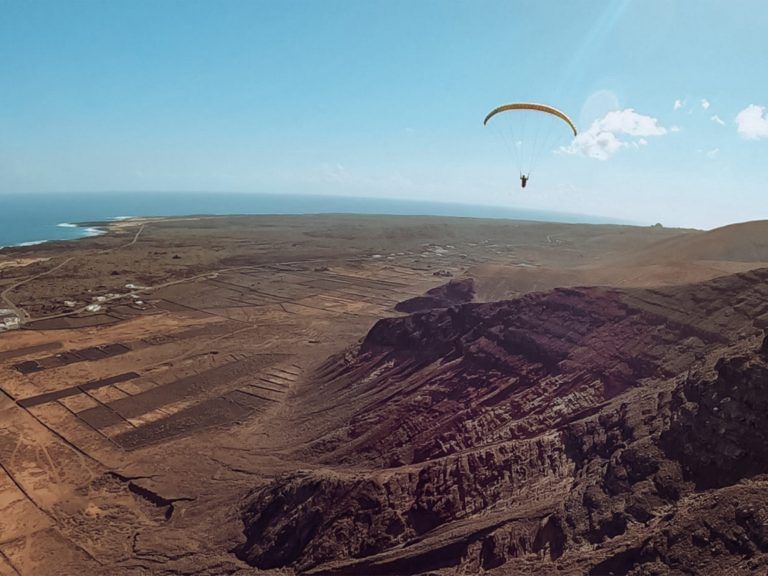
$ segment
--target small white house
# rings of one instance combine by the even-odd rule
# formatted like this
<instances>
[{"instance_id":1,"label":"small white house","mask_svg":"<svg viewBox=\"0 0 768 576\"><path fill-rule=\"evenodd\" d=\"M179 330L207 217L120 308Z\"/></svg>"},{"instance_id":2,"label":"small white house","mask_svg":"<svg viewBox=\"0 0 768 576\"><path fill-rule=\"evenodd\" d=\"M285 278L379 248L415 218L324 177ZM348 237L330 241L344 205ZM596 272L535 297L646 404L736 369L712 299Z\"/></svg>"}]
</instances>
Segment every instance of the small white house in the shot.
<instances>
[{"instance_id":1,"label":"small white house","mask_svg":"<svg viewBox=\"0 0 768 576\"><path fill-rule=\"evenodd\" d=\"M0 331L14 330L20 328L20 319L13 311L6 309L2 309L0 312Z\"/></svg>"}]
</instances>

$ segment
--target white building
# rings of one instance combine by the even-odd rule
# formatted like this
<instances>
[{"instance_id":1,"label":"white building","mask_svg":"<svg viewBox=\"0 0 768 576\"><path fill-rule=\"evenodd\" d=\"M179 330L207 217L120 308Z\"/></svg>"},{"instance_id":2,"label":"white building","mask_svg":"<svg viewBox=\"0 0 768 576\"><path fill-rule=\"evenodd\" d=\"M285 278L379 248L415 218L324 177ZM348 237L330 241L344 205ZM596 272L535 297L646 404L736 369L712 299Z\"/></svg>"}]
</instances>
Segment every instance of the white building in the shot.
<instances>
[{"instance_id":1,"label":"white building","mask_svg":"<svg viewBox=\"0 0 768 576\"><path fill-rule=\"evenodd\" d=\"M20 319L15 312L9 309L0 309L0 331L4 331L18 329L21 325Z\"/></svg>"}]
</instances>

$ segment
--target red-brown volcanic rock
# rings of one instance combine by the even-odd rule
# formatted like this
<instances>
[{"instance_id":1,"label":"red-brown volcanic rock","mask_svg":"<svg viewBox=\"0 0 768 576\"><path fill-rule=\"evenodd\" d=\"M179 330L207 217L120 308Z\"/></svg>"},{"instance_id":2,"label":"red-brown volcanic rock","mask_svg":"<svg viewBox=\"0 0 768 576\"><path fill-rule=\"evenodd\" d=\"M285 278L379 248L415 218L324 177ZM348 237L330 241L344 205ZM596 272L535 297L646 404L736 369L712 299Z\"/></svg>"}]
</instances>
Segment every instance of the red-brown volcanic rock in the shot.
<instances>
[{"instance_id":1,"label":"red-brown volcanic rock","mask_svg":"<svg viewBox=\"0 0 768 576\"><path fill-rule=\"evenodd\" d=\"M410 313L440 308L445 308L460 304L471 302L475 294L474 280L471 277L458 280L452 280L445 284L434 288L426 292L423 296L419 296L400 302L395 306L395 310L402 312Z\"/></svg>"},{"instance_id":2,"label":"red-brown volcanic rock","mask_svg":"<svg viewBox=\"0 0 768 576\"><path fill-rule=\"evenodd\" d=\"M503 302L465 305L379 321L356 350L330 360L321 369L303 401L336 418L316 435L303 455L313 468L281 478L252 492L244 506L245 540L236 553L258 568L285 567L316 574L416 574L430 571L454 574L745 574L768 568L768 346L762 344L768 317L768 269L689 286L656 290L560 289Z\"/></svg>"}]
</instances>

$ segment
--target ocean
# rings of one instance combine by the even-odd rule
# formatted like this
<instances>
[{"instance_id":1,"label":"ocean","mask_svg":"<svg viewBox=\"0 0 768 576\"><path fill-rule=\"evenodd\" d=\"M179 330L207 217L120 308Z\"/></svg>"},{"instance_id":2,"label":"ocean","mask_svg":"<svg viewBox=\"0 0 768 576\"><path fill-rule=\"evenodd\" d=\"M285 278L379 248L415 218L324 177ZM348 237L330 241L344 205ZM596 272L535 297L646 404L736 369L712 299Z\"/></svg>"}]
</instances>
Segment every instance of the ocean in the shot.
<instances>
[{"instance_id":1,"label":"ocean","mask_svg":"<svg viewBox=\"0 0 768 576\"><path fill-rule=\"evenodd\" d=\"M627 223L593 216L490 206L379 198L276 194L238 193L134 192L87 193L12 193L0 194L0 246L30 245L50 240L74 239L97 234L99 230L75 226L79 222L102 221L134 216L181 216L186 215L347 213L409 215L455 216L581 223Z\"/></svg>"}]
</instances>

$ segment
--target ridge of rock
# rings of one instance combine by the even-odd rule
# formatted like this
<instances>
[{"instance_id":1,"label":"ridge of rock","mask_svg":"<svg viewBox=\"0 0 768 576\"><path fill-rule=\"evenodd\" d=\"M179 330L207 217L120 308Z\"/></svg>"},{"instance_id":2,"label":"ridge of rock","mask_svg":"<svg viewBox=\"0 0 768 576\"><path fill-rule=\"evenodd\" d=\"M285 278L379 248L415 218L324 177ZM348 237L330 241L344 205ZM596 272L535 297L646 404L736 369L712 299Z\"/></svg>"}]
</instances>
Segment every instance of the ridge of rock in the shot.
<instances>
[{"instance_id":1,"label":"ridge of rock","mask_svg":"<svg viewBox=\"0 0 768 576\"><path fill-rule=\"evenodd\" d=\"M452 280L447 283L431 289L421 296L417 296L400 302L395 305L395 310L401 312L410 313L439 308L445 308L460 304L471 302L474 298L475 293L474 278L465 278L463 279Z\"/></svg>"},{"instance_id":2,"label":"ridge of rock","mask_svg":"<svg viewBox=\"0 0 768 576\"><path fill-rule=\"evenodd\" d=\"M314 463L313 469L284 476L253 491L243 504L245 542L235 550L239 557L259 568L287 567L314 574L520 573L603 574L745 574L768 567L768 349L763 332L768 316L768 268L688 286L654 290L593 288L559 289L510 301L453 306L379 321L356 348L326 361L305 393L304 402L331 415L326 426L316 431L300 456Z\"/></svg>"}]
</instances>

